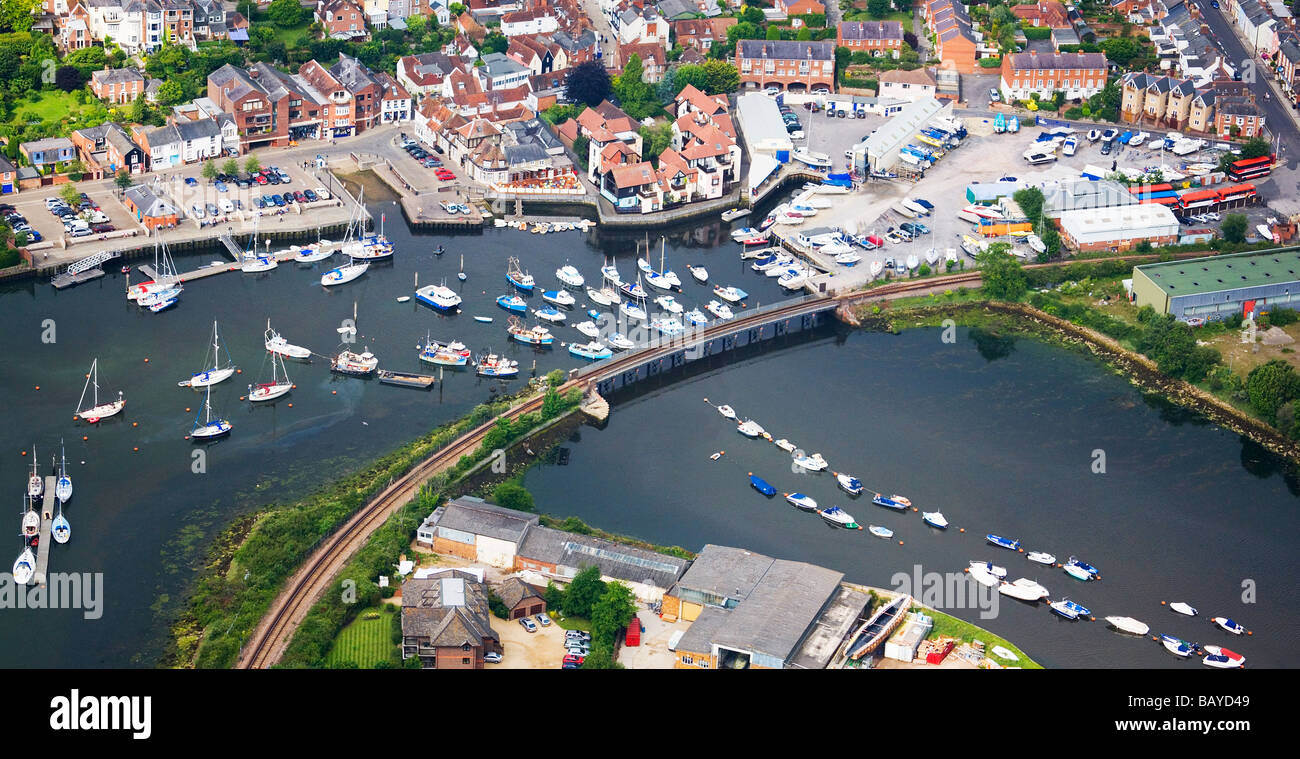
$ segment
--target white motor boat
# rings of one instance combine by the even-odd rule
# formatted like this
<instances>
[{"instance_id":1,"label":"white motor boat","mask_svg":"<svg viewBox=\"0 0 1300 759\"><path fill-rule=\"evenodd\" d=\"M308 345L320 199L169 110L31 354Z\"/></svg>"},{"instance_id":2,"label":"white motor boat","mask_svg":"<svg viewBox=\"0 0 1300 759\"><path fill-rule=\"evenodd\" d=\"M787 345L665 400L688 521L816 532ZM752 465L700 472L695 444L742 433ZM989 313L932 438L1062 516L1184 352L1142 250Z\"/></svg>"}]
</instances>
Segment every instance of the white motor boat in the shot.
<instances>
[{"instance_id":1,"label":"white motor boat","mask_svg":"<svg viewBox=\"0 0 1300 759\"><path fill-rule=\"evenodd\" d=\"M968 565L972 569L980 569L987 572L995 577L999 579L1003 579L1007 576L1007 571L1005 567L994 565L992 562L983 560L971 560Z\"/></svg>"},{"instance_id":2,"label":"white motor boat","mask_svg":"<svg viewBox=\"0 0 1300 759\"><path fill-rule=\"evenodd\" d=\"M623 301L619 307L619 311L629 319L645 321L648 317L646 311L640 306L631 301Z\"/></svg>"},{"instance_id":3,"label":"white motor boat","mask_svg":"<svg viewBox=\"0 0 1300 759\"><path fill-rule=\"evenodd\" d=\"M789 290L795 290L804 287L808 280L808 270L800 268L796 270L792 269L778 279L778 284L783 288Z\"/></svg>"},{"instance_id":4,"label":"white motor boat","mask_svg":"<svg viewBox=\"0 0 1300 759\"><path fill-rule=\"evenodd\" d=\"M333 286L351 282L364 274L370 266L369 262L357 263L353 262L330 270L321 276L320 281L322 286Z\"/></svg>"},{"instance_id":5,"label":"white motor boat","mask_svg":"<svg viewBox=\"0 0 1300 759\"><path fill-rule=\"evenodd\" d=\"M589 287L587 290L587 294L590 300L598 305L609 307L619 304L620 300L617 291L611 288L594 289Z\"/></svg>"},{"instance_id":6,"label":"white motor boat","mask_svg":"<svg viewBox=\"0 0 1300 759\"><path fill-rule=\"evenodd\" d=\"M1105 617L1105 621L1118 630L1127 633L1135 635L1144 636L1149 632L1149 626L1133 618L1122 616Z\"/></svg>"},{"instance_id":7,"label":"white motor boat","mask_svg":"<svg viewBox=\"0 0 1300 759\"><path fill-rule=\"evenodd\" d=\"M334 252L330 247L331 244L327 241L323 240L315 246L307 246L299 248L294 252L293 261L300 263L312 263L326 259L332 256Z\"/></svg>"},{"instance_id":8,"label":"white motor boat","mask_svg":"<svg viewBox=\"0 0 1300 759\"><path fill-rule=\"evenodd\" d=\"M729 306L716 300L711 300L706 304L704 308L718 318L724 320L732 319L734 315Z\"/></svg>"},{"instance_id":9,"label":"white motor boat","mask_svg":"<svg viewBox=\"0 0 1300 759\"><path fill-rule=\"evenodd\" d=\"M782 438L774 441L774 444L779 448L787 452L793 452L797 446L786 439Z\"/></svg>"},{"instance_id":10,"label":"white motor boat","mask_svg":"<svg viewBox=\"0 0 1300 759\"><path fill-rule=\"evenodd\" d=\"M994 575L982 566L974 563L967 569L969 576L978 583L986 587L996 587L1000 581L998 577Z\"/></svg>"},{"instance_id":11,"label":"white motor boat","mask_svg":"<svg viewBox=\"0 0 1300 759\"><path fill-rule=\"evenodd\" d=\"M565 285L569 287L580 288L585 284L585 278L576 268L571 265L566 265L556 270L556 277Z\"/></svg>"},{"instance_id":12,"label":"white motor boat","mask_svg":"<svg viewBox=\"0 0 1300 759\"><path fill-rule=\"evenodd\" d=\"M756 438L764 434L765 430L757 423L752 420L748 420L739 424L737 428L738 432L743 435L750 438Z\"/></svg>"},{"instance_id":13,"label":"white motor boat","mask_svg":"<svg viewBox=\"0 0 1300 759\"><path fill-rule=\"evenodd\" d=\"M664 295L656 298L655 303L668 312L674 314L678 314L684 312L684 307L676 301L674 297L670 295Z\"/></svg>"},{"instance_id":14,"label":"white motor boat","mask_svg":"<svg viewBox=\"0 0 1300 759\"><path fill-rule=\"evenodd\" d=\"M264 344L267 351L281 355L287 358L300 359L309 359L311 354L310 349L288 343L286 339L272 329L269 320L264 339Z\"/></svg>"},{"instance_id":15,"label":"white motor boat","mask_svg":"<svg viewBox=\"0 0 1300 759\"><path fill-rule=\"evenodd\" d=\"M1222 629L1232 634L1239 635L1250 632L1245 627L1229 618L1221 617L1214 617L1210 620Z\"/></svg>"},{"instance_id":16,"label":"white motor boat","mask_svg":"<svg viewBox=\"0 0 1300 759\"><path fill-rule=\"evenodd\" d=\"M1030 552L1025 555L1027 559L1034 562L1046 565L1050 565L1055 563L1055 556L1049 553L1043 552Z\"/></svg>"},{"instance_id":17,"label":"white motor boat","mask_svg":"<svg viewBox=\"0 0 1300 759\"><path fill-rule=\"evenodd\" d=\"M635 347L635 343L620 333L612 333L605 341L608 346L617 350L628 350Z\"/></svg>"},{"instance_id":18,"label":"white motor boat","mask_svg":"<svg viewBox=\"0 0 1300 759\"><path fill-rule=\"evenodd\" d=\"M1169 608L1174 612L1188 616L1196 616L1198 611L1185 602L1175 602L1169 604Z\"/></svg>"},{"instance_id":19,"label":"white motor boat","mask_svg":"<svg viewBox=\"0 0 1300 759\"><path fill-rule=\"evenodd\" d=\"M1140 146L1150 136L1148 132L1140 131L1134 135L1133 135L1129 142L1129 146L1135 147Z\"/></svg>"},{"instance_id":20,"label":"white motor boat","mask_svg":"<svg viewBox=\"0 0 1300 759\"><path fill-rule=\"evenodd\" d=\"M815 453L811 456L795 456L792 460L793 464L810 471L824 471L828 466L828 462L822 457L820 453Z\"/></svg>"},{"instance_id":21,"label":"white motor boat","mask_svg":"<svg viewBox=\"0 0 1300 759\"><path fill-rule=\"evenodd\" d=\"M719 413L725 418L732 420L736 420L736 413L733 408L728 405L724 404L716 407Z\"/></svg>"},{"instance_id":22,"label":"white motor boat","mask_svg":"<svg viewBox=\"0 0 1300 759\"><path fill-rule=\"evenodd\" d=\"M553 323L561 323L567 321L566 313L554 308L548 307L546 308L532 310L534 314L537 318Z\"/></svg>"},{"instance_id":23,"label":"white motor boat","mask_svg":"<svg viewBox=\"0 0 1300 759\"><path fill-rule=\"evenodd\" d=\"M861 255L850 249L835 256L834 261L839 264L846 266L854 266L862 260Z\"/></svg>"},{"instance_id":24,"label":"white motor boat","mask_svg":"<svg viewBox=\"0 0 1300 759\"><path fill-rule=\"evenodd\" d=\"M1040 600L1049 596L1047 589L1038 583L1026 578L1020 578L1011 583L1003 582L998 587L999 592L1010 597L1031 602Z\"/></svg>"},{"instance_id":25,"label":"white motor boat","mask_svg":"<svg viewBox=\"0 0 1300 759\"><path fill-rule=\"evenodd\" d=\"M726 301L733 303L740 302L749 295L745 291L733 286L728 286L714 285L714 294Z\"/></svg>"},{"instance_id":26,"label":"white motor boat","mask_svg":"<svg viewBox=\"0 0 1300 759\"><path fill-rule=\"evenodd\" d=\"M697 282L706 283L709 275L707 269L701 266L688 266L688 269L693 277Z\"/></svg>"},{"instance_id":27,"label":"white motor boat","mask_svg":"<svg viewBox=\"0 0 1300 759\"><path fill-rule=\"evenodd\" d=\"M817 512L825 520L832 524L850 529L862 529L857 524L852 516L837 506L834 506Z\"/></svg>"},{"instance_id":28,"label":"white motor boat","mask_svg":"<svg viewBox=\"0 0 1300 759\"><path fill-rule=\"evenodd\" d=\"M1207 666L1223 669L1240 668L1244 666L1245 656L1218 645L1208 644L1202 647L1207 655L1201 661Z\"/></svg>"},{"instance_id":29,"label":"white motor boat","mask_svg":"<svg viewBox=\"0 0 1300 759\"><path fill-rule=\"evenodd\" d=\"M941 512L926 512L922 514L923 521L927 524L938 529L945 529L950 525Z\"/></svg>"},{"instance_id":30,"label":"white motor boat","mask_svg":"<svg viewBox=\"0 0 1300 759\"><path fill-rule=\"evenodd\" d=\"M594 339L598 338L600 335L599 327L592 321L584 321L573 326L580 332L587 337Z\"/></svg>"},{"instance_id":31,"label":"white motor boat","mask_svg":"<svg viewBox=\"0 0 1300 759\"><path fill-rule=\"evenodd\" d=\"M545 301L562 306L573 306L576 302L576 298L567 290L544 291L542 293L542 297Z\"/></svg>"},{"instance_id":32,"label":"white motor boat","mask_svg":"<svg viewBox=\"0 0 1300 759\"><path fill-rule=\"evenodd\" d=\"M807 511L817 511L817 503L813 498L801 493L787 493L783 495L787 501L798 508Z\"/></svg>"}]
</instances>

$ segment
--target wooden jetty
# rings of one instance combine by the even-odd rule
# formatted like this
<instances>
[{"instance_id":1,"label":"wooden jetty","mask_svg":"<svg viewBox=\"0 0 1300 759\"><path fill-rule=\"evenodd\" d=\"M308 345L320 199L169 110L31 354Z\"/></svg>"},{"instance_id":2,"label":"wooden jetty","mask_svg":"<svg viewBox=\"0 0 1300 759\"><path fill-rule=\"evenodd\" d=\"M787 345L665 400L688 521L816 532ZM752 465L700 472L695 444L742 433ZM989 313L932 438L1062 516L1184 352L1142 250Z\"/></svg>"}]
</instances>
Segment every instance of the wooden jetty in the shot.
<instances>
[{"instance_id":1,"label":"wooden jetty","mask_svg":"<svg viewBox=\"0 0 1300 759\"><path fill-rule=\"evenodd\" d=\"M41 512L41 522L36 566L32 582L42 587L46 582L50 547L52 542L52 523L55 507L55 500L56 477L47 474L44 481L44 497Z\"/></svg>"}]
</instances>

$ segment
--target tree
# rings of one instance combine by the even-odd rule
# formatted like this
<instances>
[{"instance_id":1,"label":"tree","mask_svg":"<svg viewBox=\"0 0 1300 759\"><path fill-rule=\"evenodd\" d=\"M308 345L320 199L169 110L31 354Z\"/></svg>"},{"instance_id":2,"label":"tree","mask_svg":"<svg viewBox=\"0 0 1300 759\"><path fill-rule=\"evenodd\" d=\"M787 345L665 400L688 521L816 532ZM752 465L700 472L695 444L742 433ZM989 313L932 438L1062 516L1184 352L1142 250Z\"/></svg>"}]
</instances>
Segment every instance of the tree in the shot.
<instances>
[{"instance_id":1,"label":"tree","mask_svg":"<svg viewBox=\"0 0 1300 759\"><path fill-rule=\"evenodd\" d=\"M169 79L159 85L157 95L160 105L167 106L175 105L185 101L186 99L184 88L180 81L176 79Z\"/></svg>"},{"instance_id":2,"label":"tree","mask_svg":"<svg viewBox=\"0 0 1300 759\"><path fill-rule=\"evenodd\" d=\"M775 41L783 39L780 27L773 25L769 25L766 30L765 39L769 41Z\"/></svg>"},{"instance_id":3,"label":"tree","mask_svg":"<svg viewBox=\"0 0 1300 759\"><path fill-rule=\"evenodd\" d=\"M466 12L466 5L456 2L447 7L449 12L452 16L459 16Z\"/></svg>"},{"instance_id":4,"label":"tree","mask_svg":"<svg viewBox=\"0 0 1300 759\"><path fill-rule=\"evenodd\" d=\"M55 87L66 92L72 92L83 88L85 84L86 78L80 69L74 66L60 66L55 73Z\"/></svg>"},{"instance_id":5,"label":"tree","mask_svg":"<svg viewBox=\"0 0 1300 759\"><path fill-rule=\"evenodd\" d=\"M593 565L582 570L576 575L564 594L564 600L563 613L567 616L589 617L593 607L605 591L605 583L600 579L601 575L599 567Z\"/></svg>"},{"instance_id":6,"label":"tree","mask_svg":"<svg viewBox=\"0 0 1300 759\"><path fill-rule=\"evenodd\" d=\"M214 180L218 174L218 169L214 161L210 160L206 160L201 169L201 175L210 182Z\"/></svg>"},{"instance_id":7,"label":"tree","mask_svg":"<svg viewBox=\"0 0 1300 759\"><path fill-rule=\"evenodd\" d=\"M230 158L223 163L221 169L221 173L231 176L238 174L239 170L238 162L234 158Z\"/></svg>"},{"instance_id":8,"label":"tree","mask_svg":"<svg viewBox=\"0 0 1300 759\"><path fill-rule=\"evenodd\" d=\"M519 483L507 481L497 485L493 492L493 499L496 504L502 507L520 511L535 511L533 495Z\"/></svg>"},{"instance_id":9,"label":"tree","mask_svg":"<svg viewBox=\"0 0 1300 759\"><path fill-rule=\"evenodd\" d=\"M759 8L749 5L745 5L742 9L739 18L741 22L747 22L756 26L763 24L765 21L765 17L763 13Z\"/></svg>"},{"instance_id":10,"label":"tree","mask_svg":"<svg viewBox=\"0 0 1300 759\"><path fill-rule=\"evenodd\" d=\"M259 50L265 47L268 43L274 39L274 32L270 25L251 25L248 31L250 45Z\"/></svg>"},{"instance_id":11,"label":"tree","mask_svg":"<svg viewBox=\"0 0 1300 759\"><path fill-rule=\"evenodd\" d=\"M609 74L600 61L590 60L571 68L565 82L565 96L571 103L582 103L588 106L595 106L609 97L612 89Z\"/></svg>"},{"instance_id":12,"label":"tree","mask_svg":"<svg viewBox=\"0 0 1300 759\"><path fill-rule=\"evenodd\" d=\"M623 669L623 666L614 660L612 644L604 640L596 640L593 635L593 645L590 653L584 660L581 668L591 670Z\"/></svg>"},{"instance_id":13,"label":"tree","mask_svg":"<svg viewBox=\"0 0 1300 759\"><path fill-rule=\"evenodd\" d=\"M120 189L124 191L130 188L135 183L132 176L127 169L123 168L118 171L114 180L116 186Z\"/></svg>"},{"instance_id":14,"label":"tree","mask_svg":"<svg viewBox=\"0 0 1300 759\"><path fill-rule=\"evenodd\" d=\"M1101 42L1102 49L1108 59L1122 67L1127 67L1130 62L1141 54L1141 47L1136 39L1124 37L1112 37Z\"/></svg>"},{"instance_id":15,"label":"tree","mask_svg":"<svg viewBox=\"0 0 1300 759\"><path fill-rule=\"evenodd\" d=\"M1274 359L1253 369L1247 376L1245 387L1250 403L1257 413L1271 424L1277 424L1277 410L1285 403L1300 397L1300 377L1292 366L1282 359Z\"/></svg>"},{"instance_id":16,"label":"tree","mask_svg":"<svg viewBox=\"0 0 1300 759\"><path fill-rule=\"evenodd\" d=\"M244 171L250 174L259 172L261 168L260 163L256 157L252 155L249 155L244 162Z\"/></svg>"},{"instance_id":17,"label":"tree","mask_svg":"<svg viewBox=\"0 0 1300 759\"><path fill-rule=\"evenodd\" d=\"M1222 222L1221 229L1224 240L1231 243L1241 243L1245 241L1246 233L1248 225L1248 218L1243 214L1227 214Z\"/></svg>"},{"instance_id":18,"label":"tree","mask_svg":"<svg viewBox=\"0 0 1300 759\"><path fill-rule=\"evenodd\" d=\"M559 586L548 580L547 585L543 593L543 598L549 610L556 611L561 610L563 606L564 592Z\"/></svg>"},{"instance_id":19,"label":"tree","mask_svg":"<svg viewBox=\"0 0 1300 759\"><path fill-rule=\"evenodd\" d=\"M508 49L509 41L504 35L499 32L492 32L486 35L482 43L478 46L481 54L494 53L503 53Z\"/></svg>"},{"instance_id":20,"label":"tree","mask_svg":"<svg viewBox=\"0 0 1300 759\"><path fill-rule=\"evenodd\" d=\"M705 85L701 89L708 94L713 95L724 94L736 91L740 86L739 71L732 62L724 60L707 60L701 65L705 78Z\"/></svg>"},{"instance_id":21,"label":"tree","mask_svg":"<svg viewBox=\"0 0 1300 759\"><path fill-rule=\"evenodd\" d=\"M905 32L903 38L905 43L913 50L918 50L919 42L916 36L911 32Z\"/></svg>"},{"instance_id":22,"label":"tree","mask_svg":"<svg viewBox=\"0 0 1300 759\"><path fill-rule=\"evenodd\" d=\"M74 183L69 182L63 185L59 194L62 199L70 206L74 208L82 201L81 192Z\"/></svg>"},{"instance_id":23,"label":"tree","mask_svg":"<svg viewBox=\"0 0 1300 759\"><path fill-rule=\"evenodd\" d=\"M592 628L593 640L598 639L612 641L620 629L626 627L635 617L637 608L636 599L631 590L623 582L613 581L606 584L605 591L594 605L590 617Z\"/></svg>"},{"instance_id":24,"label":"tree","mask_svg":"<svg viewBox=\"0 0 1300 759\"><path fill-rule=\"evenodd\" d=\"M1234 161L1260 157L1270 155L1271 151L1271 145L1267 139L1258 136L1248 139L1240 148L1240 156L1233 156L1230 152L1228 155Z\"/></svg>"},{"instance_id":25,"label":"tree","mask_svg":"<svg viewBox=\"0 0 1300 759\"><path fill-rule=\"evenodd\" d=\"M980 266L983 291L991 297L1003 300L1017 300L1027 292L1028 287L1026 278L1020 263L1009 251L1011 247L1008 243L994 243L976 256L976 262Z\"/></svg>"},{"instance_id":26,"label":"tree","mask_svg":"<svg viewBox=\"0 0 1300 759\"><path fill-rule=\"evenodd\" d=\"M805 25L800 28L796 35L796 40L801 41L810 41L812 38L811 30Z\"/></svg>"},{"instance_id":27,"label":"tree","mask_svg":"<svg viewBox=\"0 0 1300 759\"><path fill-rule=\"evenodd\" d=\"M283 29L299 26L304 18L305 10L297 0L273 0L267 7L265 13L267 17L276 27Z\"/></svg>"},{"instance_id":28,"label":"tree","mask_svg":"<svg viewBox=\"0 0 1300 759\"><path fill-rule=\"evenodd\" d=\"M0 5L0 29L13 32L25 32L30 30L35 18L33 14L38 7L43 4L41 0L4 0Z\"/></svg>"},{"instance_id":29,"label":"tree","mask_svg":"<svg viewBox=\"0 0 1300 759\"><path fill-rule=\"evenodd\" d=\"M891 4L890 0L868 0L867 5L867 11L870 16L877 19L883 18L891 12Z\"/></svg>"}]
</instances>

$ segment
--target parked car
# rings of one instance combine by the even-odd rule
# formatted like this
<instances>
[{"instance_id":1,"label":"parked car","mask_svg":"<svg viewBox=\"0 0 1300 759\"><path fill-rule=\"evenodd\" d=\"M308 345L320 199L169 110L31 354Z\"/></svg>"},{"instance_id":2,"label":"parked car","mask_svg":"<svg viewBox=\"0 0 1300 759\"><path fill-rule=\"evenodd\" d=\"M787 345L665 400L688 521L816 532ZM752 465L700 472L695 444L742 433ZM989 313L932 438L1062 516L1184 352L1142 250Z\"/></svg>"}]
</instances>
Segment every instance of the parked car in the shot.
<instances>
[{"instance_id":1,"label":"parked car","mask_svg":"<svg viewBox=\"0 0 1300 759\"><path fill-rule=\"evenodd\" d=\"M258 196L253 199L254 206L260 209L265 207L266 203L264 196Z\"/></svg>"},{"instance_id":2,"label":"parked car","mask_svg":"<svg viewBox=\"0 0 1300 759\"><path fill-rule=\"evenodd\" d=\"M900 225L900 229L914 236L916 236L930 233L930 229L923 224L915 222L905 222Z\"/></svg>"},{"instance_id":3,"label":"parked car","mask_svg":"<svg viewBox=\"0 0 1300 759\"><path fill-rule=\"evenodd\" d=\"M269 181L264 175L260 174L253 175L253 180L256 184L261 185L267 185Z\"/></svg>"},{"instance_id":4,"label":"parked car","mask_svg":"<svg viewBox=\"0 0 1300 759\"><path fill-rule=\"evenodd\" d=\"M769 86L764 89L764 94L774 97L780 93L780 88L775 86Z\"/></svg>"},{"instance_id":5,"label":"parked car","mask_svg":"<svg viewBox=\"0 0 1300 759\"><path fill-rule=\"evenodd\" d=\"M456 178L455 174L448 169L440 167L434 171L438 179L445 181L450 181Z\"/></svg>"},{"instance_id":6,"label":"parked car","mask_svg":"<svg viewBox=\"0 0 1300 759\"><path fill-rule=\"evenodd\" d=\"M233 213L235 209L233 203L228 198L222 198L218 204L222 213Z\"/></svg>"},{"instance_id":7,"label":"parked car","mask_svg":"<svg viewBox=\"0 0 1300 759\"><path fill-rule=\"evenodd\" d=\"M285 191L287 192L282 193L281 196L283 199L286 206L296 201L292 192Z\"/></svg>"},{"instance_id":8,"label":"parked car","mask_svg":"<svg viewBox=\"0 0 1300 759\"><path fill-rule=\"evenodd\" d=\"M217 180L215 184L216 191L223 193L227 191L228 187L226 183L221 180Z\"/></svg>"},{"instance_id":9,"label":"parked car","mask_svg":"<svg viewBox=\"0 0 1300 759\"><path fill-rule=\"evenodd\" d=\"M990 89L990 103L996 103L1001 101L1001 97L999 91L996 89Z\"/></svg>"},{"instance_id":10,"label":"parked car","mask_svg":"<svg viewBox=\"0 0 1300 759\"><path fill-rule=\"evenodd\" d=\"M67 205L61 198L55 197L50 197L45 199L45 204L47 209L51 210L55 207L61 205Z\"/></svg>"},{"instance_id":11,"label":"parked car","mask_svg":"<svg viewBox=\"0 0 1300 759\"><path fill-rule=\"evenodd\" d=\"M526 617L519 618L519 623L523 626L526 631L530 633L535 633L538 629L536 624Z\"/></svg>"},{"instance_id":12,"label":"parked car","mask_svg":"<svg viewBox=\"0 0 1300 759\"><path fill-rule=\"evenodd\" d=\"M23 230L28 237L28 242L38 242L42 241L43 237L38 231L31 229Z\"/></svg>"},{"instance_id":13,"label":"parked car","mask_svg":"<svg viewBox=\"0 0 1300 759\"><path fill-rule=\"evenodd\" d=\"M563 664L571 664L582 665L585 660L585 656L570 654L563 657Z\"/></svg>"},{"instance_id":14,"label":"parked car","mask_svg":"<svg viewBox=\"0 0 1300 759\"><path fill-rule=\"evenodd\" d=\"M97 223L91 225L91 231L95 233L107 233L115 230L115 228L112 224L106 223Z\"/></svg>"},{"instance_id":15,"label":"parked car","mask_svg":"<svg viewBox=\"0 0 1300 759\"><path fill-rule=\"evenodd\" d=\"M200 205L196 204L191 207L191 216L196 219L201 219L205 218L205 213L203 208Z\"/></svg>"},{"instance_id":16,"label":"parked car","mask_svg":"<svg viewBox=\"0 0 1300 759\"><path fill-rule=\"evenodd\" d=\"M1112 151L1112 141L1104 141L1101 146L1100 153L1102 155L1109 155Z\"/></svg>"},{"instance_id":17,"label":"parked car","mask_svg":"<svg viewBox=\"0 0 1300 759\"><path fill-rule=\"evenodd\" d=\"M305 195L302 191L293 191L293 197L296 203L304 203L308 201Z\"/></svg>"},{"instance_id":18,"label":"parked car","mask_svg":"<svg viewBox=\"0 0 1300 759\"><path fill-rule=\"evenodd\" d=\"M89 227L81 227L73 230L70 234L73 237L82 237L91 235L93 233Z\"/></svg>"},{"instance_id":19,"label":"parked car","mask_svg":"<svg viewBox=\"0 0 1300 759\"><path fill-rule=\"evenodd\" d=\"M218 207L215 203L206 203L205 209L209 215L214 216L218 215L220 213L220 209Z\"/></svg>"},{"instance_id":20,"label":"parked car","mask_svg":"<svg viewBox=\"0 0 1300 759\"><path fill-rule=\"evenodd\" d=\"M312 190L308 189L303 193L308 203L309 202L316 202L318 198L317 194Z\"/></svg>"},{"instance_id":21,"label":"parked car","mask_svg":"<svg viewBox=\"0 0 1300 759\"><path fill-rule=\"evenodd\" d=\"M537 614L533 616L539 624L544 627L549 626L552 624L550 619L544 614Z\"/></svg>"},{"instance_id":22,"label":"parked car","mask_svg":"<svg viewBox=\"0 0 1300 759\"><path fill-rule=\"evenodd\" d=\"M810 92L815 95L826 95L830 94L829 88L823 85L814 87Z\"/></svg>"},{"instance_id":23,"label":"parked car","mask_svg":"<svg viewBox=\"0 0 1300 759\"><path fill-rule=\"evenodd\" d=\"M565 638L577 638L588 641L592 638L589 632L578 630L567 630L565 634Z\"/></svg>"},{"instance_id":24,"label":"parked car","mask_svg":"<svg viewBox=\"0 0 1300 759\"><path fill-rule=\"evenodd\" d=\"M566 662L562 664L561 669L570 670L577 669L581 669L582 665L575 662Z\"/></svg>"},{"instance_id":25,"label":"parked car","mask_svg":"<svg viewBox=\"0 0 1300 759\"><path fill-rule=\"evenodd\" d=\"M197 179L193 177L185 177L185 184L189 186L194 186L198 184Z\"/></svg>"},{"instance_id":26,"label":"parked car","mask_svg":"<svg viewBox=\"0 0 1300 759\"><path fill-rule=\"evenodd\" d=\"M324 188L318 187L314 191L319 200L328 200L332 197L330 193Z\"/></svg>"},{"instance_id":27,"label":"parked car","mask_svg":"<svg viewBox=\"0 0 1300 759\"><path fill-rule=\"evenodd\" d=\"M485 663L500 663L504 660L502 654L497 652L489 652L483 655Z\"/></svg>"}]
</instances>

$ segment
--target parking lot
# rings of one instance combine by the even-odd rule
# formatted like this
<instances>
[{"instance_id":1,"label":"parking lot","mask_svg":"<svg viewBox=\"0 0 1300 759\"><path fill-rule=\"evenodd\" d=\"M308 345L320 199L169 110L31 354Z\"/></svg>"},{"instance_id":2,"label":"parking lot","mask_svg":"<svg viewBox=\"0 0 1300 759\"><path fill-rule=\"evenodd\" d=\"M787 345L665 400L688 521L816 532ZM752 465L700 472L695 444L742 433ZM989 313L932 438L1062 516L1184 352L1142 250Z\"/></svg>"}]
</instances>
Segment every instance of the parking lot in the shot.
<instances>
[{"instance_id":1,"label":"parking lot","mask_svg":"<svg viewBox=\"0 0 1300 759\"><path fill-rule=\"evenodd\" d=\"M13 210L5 208L4 212L11 225L19 227L25 222L40 239L32 238L32 242L50 241L56 243L63 237L70 245L99 241L102 234L122 230L136 230L140 228L113 191L89 189L81 206L72 209L58 199L62 185L36 196L21 194L6 197L3 202ZM80 231L74 233L71 227L65 228L65 220L80 219L83 223ZM58 207L53 209L47 203L47 199L59 202ZM56 215L52 210L60 210L65 216Z\"/></svg>"},{"instance_id":2,"label":"parking lot","mask_svg":"<svg viewBox=\"0 0 1300 759\"><path fill-rule=\"evenodd\" d=\"M185 223L192 223L202 227L244 219L274 217L294 213L301 213L310 208L340 205L332 190L324 188L329 181L316 175L313 165L276 163L260 167L258 172L251 173L244 171L245 161L239 161L240 172L233 176L221 174L213 181L202 178L202 166L187 166L184 170L163 173L155 187L165 194L179 209Z\"/></svg>"},{"instance_id":3,"label":"parking lot","mask_svg":"<svg viewBox=\"0 0 1300 759\"><path fill-rule=\"evenodd\" d=\"M454 186L463 181L460 167L447 162L447 156L437 147L419 141L411 133L402 133L393 139L398 150L391 151L390 160L395 168L414 185L415 190L438 190Z\"/></svg>"},{"instance_id":4,"label":"parking lot","mask_svg":"<svg viewBox=\"0 0 1300 759\"><path fill-rule=\"evenodd\" d=\"M498 664L486 664L485 668L522 669L559 669L564 656L564 629L554 622L548 626L539 626L536 632L529 633L515 620L503 620L493 617L491 623L503 646L503 661Z\"/></svg>"}]
</instances>

